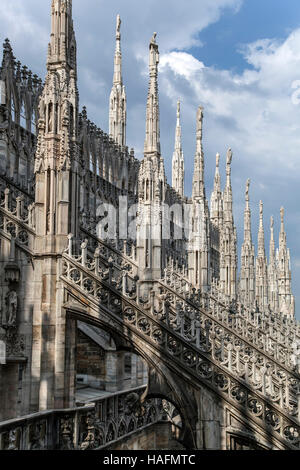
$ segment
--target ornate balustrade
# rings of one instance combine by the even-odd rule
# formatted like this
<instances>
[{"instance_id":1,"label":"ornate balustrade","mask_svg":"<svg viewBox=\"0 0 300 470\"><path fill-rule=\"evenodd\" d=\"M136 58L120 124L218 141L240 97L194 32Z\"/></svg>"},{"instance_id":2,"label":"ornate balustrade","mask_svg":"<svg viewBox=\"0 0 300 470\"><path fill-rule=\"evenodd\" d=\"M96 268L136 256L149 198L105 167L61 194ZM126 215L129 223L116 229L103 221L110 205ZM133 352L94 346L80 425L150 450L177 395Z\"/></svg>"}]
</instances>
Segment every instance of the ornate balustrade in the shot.
<instances>
[{"instance_id":1,"label":"ornate balustrade","mask_svg":"<svg viewBox=\"0 0 300 470\"><path fill-rule=\"evenodd\" d=\"M31 250L33 246L35 234L34 227L35 229L34 212L34 206L32 203L27 209L24 204L24 196L19 196L15 199L13 199L9 188L4 189L4 197L0 205L0 228L4 234L9 235L14 238L16 243L20 246Z\"/></svg>"},{"instance_id":2,"label":"ornate balustrade","mask_svg":"<svg viewBox=\"0 0 300 470\"><path fill-rule=\"evenodd\" d=\"M284 318L279 314L270 311L264 312L254 312L239 303L233 304L218 288L215 282L207 294L195 289L187 279L186 274L178 270L173 267L165 269L164 276L162 282L166 287L171 288L176 295L179 294L179 303L187 299L190 303L189 309L193 305L195 309L199 309L199 299L204 298L204 302L203 307L208 307L210 303L213 307L213 311L223 312L219 316L220 321L225 322L225 326L230 329L237 330L240 335L249 341L258 353L262 350L269 355L273 355L275 359L284 366L292 369L296 369L295 357L293 357L298 344L300 348L300 323L294 319L288 318ZM113 262L115 266L121 270L125 269L133 274L137 274L137 265L133 258L123 254L127 250L120 250L120 242L116 242L114 248L108 241L104 242L98 239L96 235L92 235L84 229L83 233L89 240L90 248L95 249L99 245L101 254L104 258ZM126 241L124 245L126 248Z\"/></svg>"},{"instance_id":3,"label":"ornate balustrade","mask_svg":"<svg viewBox=\"0 0 300 470\"><path fill-rule=\"evenodd\" d=\"M299 414L299 400L298 393L300 381L300 376L290 366L290 355L288 349L270 341L267 345L261 337L256 337L254 342L252 335L258 334L254 327L247 336L244 328L249 328L249 324L245 325L240 317L229 317L227 309L223 309L209 296L206 304L201 296L196 305L185 299L180 300L178 294L162 286L162 296L168 304L168 313L169 321L173 322L180 330L181 335L188 341L193 343L200 347L209 343L214 360L221 361L229 370L242 378L254 388L278 403L292 415L298 418Z\"/></svg>"},{"instance_id":4,"label":"ornate balustrade","mask_svg":"<svg viewBox=\"0 0 300 470\"><path fill-rule=\"evenodd\" d=\"M109 241L111 242L101 240L97 237L96 233L92 233L84 228L82 226L80 233L82 240L88 239L88 247L89 251L98 249L99 255L104 261L110 262L114 264L116 268L121 271L125 270L134 276L136 275L138 270L138 266L136 258L136 248L133 242L130 243L125 240L123 241Z\"/></svg>"},{"instance_id":5,"label":"ornate balustrade","mask_svg":"<svg viewBox=\"0 0 300 470\"><path fill-rule=\"evenodd\" d=\"M252 345L244 342L218 321L212 320L212 315L204 314L202 308L208 309L208 305L198 305L197 310L198 318L192 316L194 312L173 308L169 293L160 295L152 291L146 299L139 296L139 281L131 292L127 291L125 276L113 279L113 275L102 269L97 260L97 252L92 263L86 260L87 247L84 243L81 255L76 257L70 252L63 255L62 279L90 298L114 322L119 318L119 323L124 324L156 350L166 358L170 357L183 371L195 377L229 402L240 409L258 424L293 448L300 448L300 435L299 414L300 406L299 381L297 376L274 363L271 357L257 355Z\"/></svg>"},{"instance_id":6,"label":"ornate balustrade","mask_svg":"<svg viewBox=\"0 0 300 470\"><path fill-rule=\"evenodd\" d=\"M33 181L31 182L30 187L30 192L26 191L27 190L23 188L25 187L21 187L13 181L13 178L10 178L2 174L1 176L0 174L0 191L1 199L4 199L4 192L7 188L10 190L11 198L14 202L15 201L17 197L23 196L24 198L24 203L27 208L33 201L34 203L34 190Z\"/></svg>"},{"instance_id":7,"label":"ornate balustrade","mask_svg":"<svg viewBox=\"0 0 300 470\"><path fill-rule=\"evenodd\" d=\"M286 318L270 311L266 312L252 311L246 308L238 302L234 303L230 302L223 293L222 294L214 284L209 292L205 293L195 289L184 279L172 273L166 273L162 283L183 301L188 301L190 305L197 309L201 306L211 310L221 312L220 320L230 329L239 330L239 334L243 335L251 344L259 350L263 349L267 353L274 350L278 360L284 365L293 369L296 365L293 361L293 356L298 343L300 345L300 323L293 319ZM281 350L281 354L276 353L277 349Z\"/></svg>"},{"instance_id":8,"label":"ornate balustrade","mask_svg":"<svg viewBox=\"0 0 300 470\"><path fill-rule=\"evenodd\" d=\"M155 423L168 420L168 411L162 399L149 399L141 403L141 397L145 390L145 385L129 391L119 392L106 397L94 400L91 404L77 408L54 410L42 412L0 423L0 450L41 450L52 449L69 450L73 449L82 450L103 448L124 437Z\"/></svg>"}]
</instances>

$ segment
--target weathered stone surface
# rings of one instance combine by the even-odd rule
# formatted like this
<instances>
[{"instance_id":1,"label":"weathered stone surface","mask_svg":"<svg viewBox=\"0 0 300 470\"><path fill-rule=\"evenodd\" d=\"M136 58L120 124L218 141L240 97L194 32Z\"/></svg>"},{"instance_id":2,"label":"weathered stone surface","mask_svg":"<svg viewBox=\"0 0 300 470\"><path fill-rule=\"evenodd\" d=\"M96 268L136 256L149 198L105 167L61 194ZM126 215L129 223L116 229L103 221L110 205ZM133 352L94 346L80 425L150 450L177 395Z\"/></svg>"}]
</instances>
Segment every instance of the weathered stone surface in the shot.
<instances>
[{"instance_id":1,"label":"weathered stone surface","mask_svg":"<svg viewBox=\"0 0 300 470\"><path fill-rule=\"evenodd\" d=\"M300 340L300 327L294 318L294 299L291 288L290 256L287 247L282 208L279 248L275 251L274 224L271 220L270 257L266 259L263 220L263 206L261 202L257 257L252 243L249 181L246 187L245 229L241 257L241 274L238 282L237 236L233 216L233 199L231 179L233 151L229 149L226 156L226 186L221 190L220 157L217 153L214 186L209 209L205 188L204 173L205 158L202 144L204 111L201 106L197 109L196 142L192 198L184 196L184 161L181 141L180 106L178 102L175 144L172 167L172 188L167 182L160 143L158 76L159 51L155 32L149 43L149 84L146 112L146 132L143 158L140 162L126 146L126 93L122 75L121 20L117 17L113 85L109 105L109 136L88 119L86 108L79 112L76 45L72 16L72 1L52 0L52 22L45 83L15 60L10 42L5 40L0 79L0 339L5 345L5 363L0 366L0 421L39 412L37 423L34 418L4 425L1 448L19 449L25 440L30 448L46 448L46 429L55 414L59 431L52 444L61 448L93 448L119 441L115 448L176 448L182 446L201 449L258 448L299 449L300 411L298 344ZM75 412L76 376L84 376L92 386L109 391L113 396L97 405L97 415ZM147 390L130 392L120 398L113 393L143 385L147 381ZM188 214L188 229L183 237L182 213ZM108 211L120 225L111 229L107 215ZM123 196L128 198L129 216L123 203ZM103 330L102 340L95 332L95 327ZM78 321L86 323L86 328L78 329ZM58 410L70 408L60 416ZM117 427L111 416L119 419ZM166 401L158 404L157 397ZM128 236L128 222L132 233Z\"/></svg>"}]
</instances>

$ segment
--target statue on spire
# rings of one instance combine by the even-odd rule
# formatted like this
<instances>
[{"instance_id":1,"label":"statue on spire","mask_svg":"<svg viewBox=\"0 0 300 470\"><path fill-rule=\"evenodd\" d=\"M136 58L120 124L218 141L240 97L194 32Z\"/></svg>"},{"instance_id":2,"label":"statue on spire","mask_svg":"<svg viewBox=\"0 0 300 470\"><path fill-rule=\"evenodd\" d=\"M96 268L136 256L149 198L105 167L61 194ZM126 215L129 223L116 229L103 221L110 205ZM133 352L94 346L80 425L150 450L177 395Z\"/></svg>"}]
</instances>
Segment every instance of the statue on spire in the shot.
<instances>
[{"instance_id":1,"label":"statue on spire","mask_svg":"<svg viewBox=\"0 0 300 470\"><path fill-rule=\"evenodd\" d=\"M156 40L157 34L158 33L154 32L152 37L150 41L150 45L153 44L157 45L156 44Z\"/></svg>"},{"instance_id":2,"label":"statue on spire","mask_svg":"<svg viewBox=\"0 0 300 470\"><path fill-rule=\"evenodd\" d=\"M261 200L259 204L260 210L260 217L262 220L263 212L263 203Z\"/></svg>"},{"instance_id":3,"label":"statue on spire","mask_svg":"<svg viewBox=\"0 0 300 470\"><path fill-rule=\"evenodd\" d=\"M247 179L246 186L245 198L248 203L249 200L249 191L250 183L250 179Z\"/></svg>"},{"instance_id":4,"label":"statue on spire","mask_svg":"<svg viewBox=\"0 0 300 470\"><path fill-rule=\"evenodd\" d=\"M113 84L110 96L109 119L109 136L119 145L125 148L126 142L126 131L127 109L127 101L125 87L123 83L122 72L121 34L121 19L119 13L116 18L116 43L114 61L114 67Z\"/></svg>"},{"instance_id":5,"label":"statue on spire","mask_svg":"<svg viewBox=\"0 0 300 470\"><path fill-rule=\"evenodd\" d=\"M196 125L196 148L194 164L193 185L193 190L192 197L201 198L205 199L204 174L204 155L202 143L203 124L203 120L204 114L203 112L204 108L200 105L197 110Z\"/></svg>"},{"instance_id":6,"label":"statue on spire","mask_svg":"<svg viewBox=\"0 0 300 470\"><path fill-rule=\"evenodd\" d=\"M232 158L233 154L231 148L229 148L227 152L227 159L226 164L227 162L227 166L231 165L232 161Z\"/></svg>"},{"instance_id":7,"label":"statue on spire","mask_svg":"<svg viewBox=\"0 0 300 470\"><path fill-rule=\"evenodd\" d=\"M216 167L219 168L220 160L220 155L218 152L216 155Z\"/></svg>"},{"instance_id":8,"label":"statue on spire","mask_svg":"<svg viewBox=\"0 0 300 470\"><path fill-rule=\"evenodd\" d=\"M156 42L157 33L154 33L149 45L149 83L146 114L146 135L144 147L144 153L160 156L160 136L159 113L158 77L158 72L159 54L158 45Z\"/></svg>"},{"instance_id":9,"label":"statue on spire","mask_svg":"<svg viewBox=\"0 0 300 470\"><path fill-rule=\"evenodd\" d=\"M175 135L175 146L172 161L172 185L175 190L179 193L182 198L184 194L184 158L182 149L181 138L180 113L180 101L178 98L177 105L177 121Z\"/></svg>"},{"instance_id":10,"label":"statue on spire","mask_svg":"<svg viewBox=\"0 0 300 470\"><path fill-rule=\"evenodd\" d=\"M284 222L284 209L282 206L280 210L281 221L282 225Z\"/></svg>"},{"instance_id":11,"label":"statue on spire","mask_svg":"<svg viewBox=\"0 0 300 470\"><path fill-rule=\"evenodd\" d=\"M117 22L116 31L117 35L120 34L121 26L121 19L119 13L117 16Z\"/></svg>"},{"instance_id":12,"label":"statue on spire","mask_svg":"<svg viewBox=\"0 0 300 470\"><path fill-rule=\"evenodd\" d=\"M201 106L199 106L198 111L198 124L197 128L202 131L203 122L204 112L203 114L204 108Z\"/></svg>"}]
</instances>

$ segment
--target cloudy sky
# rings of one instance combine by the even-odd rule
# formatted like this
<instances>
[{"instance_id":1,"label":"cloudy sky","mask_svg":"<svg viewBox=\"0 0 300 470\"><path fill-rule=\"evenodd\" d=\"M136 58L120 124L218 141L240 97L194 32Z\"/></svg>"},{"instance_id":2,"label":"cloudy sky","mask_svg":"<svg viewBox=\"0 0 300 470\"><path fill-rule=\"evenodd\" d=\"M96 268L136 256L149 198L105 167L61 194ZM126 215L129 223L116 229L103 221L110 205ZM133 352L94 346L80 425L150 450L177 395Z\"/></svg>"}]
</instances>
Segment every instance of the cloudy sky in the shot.
<instances>
[{"instance_id":1,"label":"cloudy sky","mask_svg":"<svg viewBox=\"0 0 300 470\"><path fill-rule=\"evenodd\" d=\"M89 118L104 130L108 131L108 101L112 80L116 14L121 14L122 25L123 78L126 86L128 102L128 146L135 148L137 157L141 157L145 130L145 108L147 92L147 69L149 40L155 30L160 50L160 74L159 79L161 118L161 143L169 182L171 173L171 161L174 144L177 97L182 101L183 146L186 164L186 193L190 196L195 145L195 126L197 105L202 104L205 109L204 145L206 162L206 189L209 197L212 189L216 151L221 154L223 182L226 150L230 146L233 151L233 174L234 208L240 246L242 235L245 181L251 179L250 191L253 226L253 237L256 243L259 199L263 199L267 253L269 249L269 216L274 215L277 244L278 240L280 206L284 206L287 232L292 262L293 290L296 297L296 314L300 320L300 189L300 4L299 0L174 0L73 0L74 19L78 47L80 105L87 105ZM50 0L1 0L0 41L9 36L16 58L44 78L47 46L50 24Z\"/></svg>"}]
</instances>

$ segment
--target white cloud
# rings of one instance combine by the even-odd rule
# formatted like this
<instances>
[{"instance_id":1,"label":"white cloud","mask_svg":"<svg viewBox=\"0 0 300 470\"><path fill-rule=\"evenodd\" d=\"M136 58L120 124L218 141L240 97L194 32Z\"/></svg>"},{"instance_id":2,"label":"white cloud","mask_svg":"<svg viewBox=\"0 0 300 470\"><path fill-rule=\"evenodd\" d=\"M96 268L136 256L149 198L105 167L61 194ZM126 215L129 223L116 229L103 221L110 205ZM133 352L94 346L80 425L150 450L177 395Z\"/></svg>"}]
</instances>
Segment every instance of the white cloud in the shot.
<instances>
[{"instance_id":1,"label":"white cloud","mask_svg":"<svg viewBox=\"0 0 300 470\"><path fill-rule=\"evenodd\" d=\"M197 101L205 106L215 134L222 135L226 132L227 136L226 140L234 141L237 153L246 155L253 165L263 166L264 172L269 168L274 174L300 170L299 150L300 146L300 107L296 105L292 98L295 89L291 86L300 78L300 29L290 35L284 43L269 40L261 41L249 45L244 50L245 56L249 64L255 66L256 70L247 68L242 74L235 74L227 70L217 70L206 66L188 53L174 52L163 55L161 61L161 79L172 100L179 94L183 87L186 91L186 95L196 97ZM227 119L231 120L231 127L230 134L227 133Z\"/></svg>"},{"instance_id":2,"label":"white cloud","mask_svg":"<svg viewBox=\"0 0 300 470\"><path fill-rule=\"evenodd\" d=\"M246 60L244 72L237 74L229 70L218 70L207 66L188 53L172 52L163 55L161 61L161 95L166 93L173 103L177 96L181 96L183 101L182 108L189 134L184 133L185 141L184 150L187 157L187 184L191 186L192 162L189 156L193 153L194 141L191 137L191 131L194 127L196 106L201 103L205 109L205 120L204 141L206 154L207 176L207 186L211 189L216 151L222 152L223 158L227 147L231 146L234 152L233 167L233 180L236 221L239 229L240 241L242 236L244 184L248 176L252 178L251 197L252 204L254 241L257 237L258 203L261 198L265 203L266 247L268 247L269 229L269 218L272 213L276 218L276 230L279 231L279 210L281 205L285 205L288 243L291 248L294 286L294 291L299 300L300 265L299 260L300 252L299 239L300 235L299 190L300 160L300 106L299 102L300 74L300 28L290 34L285 41L266 39L244 46L241 50Z\"/></svg>"}]
</instances>

